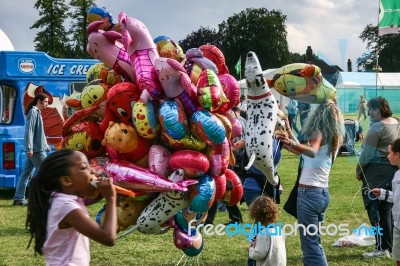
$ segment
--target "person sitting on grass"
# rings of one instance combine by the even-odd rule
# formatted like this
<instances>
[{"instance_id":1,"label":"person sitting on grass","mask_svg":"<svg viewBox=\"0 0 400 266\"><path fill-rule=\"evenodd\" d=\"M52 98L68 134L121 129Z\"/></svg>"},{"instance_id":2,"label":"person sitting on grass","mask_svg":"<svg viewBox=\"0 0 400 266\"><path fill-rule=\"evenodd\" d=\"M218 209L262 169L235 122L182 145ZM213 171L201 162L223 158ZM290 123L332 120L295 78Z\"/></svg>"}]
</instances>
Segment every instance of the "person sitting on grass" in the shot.
<instances>
[{"instance_id":1,"label":"person sitting on grass","mask_svg":"<svg viewBox=\"0 0 400 266\"><path fill-rule=\"evenodd\" d=\"M89 238L108 246L115 245L117 224L116 209L116 192L111 179L107 178L98 180L93 169L89 164L87 158L83 153L69 149L61 149L49 155L41 165L37 176L33 179L30 186L26 226L31 236L28 246L28 249L33 239L35 252L45 256L46 265L90 265ZM104 223L100 225L90 218L81 196L92 197L96 196L97 190L102 194L106 201L105 218ZM98 182L97 189L92 185L93 181Z\"/></svg>"},{"instance_id":2,"label":"person sitting on grass","mask_svg":"<svg viewBox=\"0 0 400 266\"><path fill-rule=\"evenodd\" d=\"M282 265L286 265L286 257L285 238L277 232L279 226L268 226L277 223L279 214L278 207L270 197L263 195L254 200L249 207L249 215L254 224L258 226L260 224L265 227L269 227L258 231L249 249L249 256L248 265L271 265L277 266Z\"/></svg>"},{"instance_id":3,"label":"person sitting on grass","mask_svg":"<svg viewBox=\"0 0 400 266\"><path fill-rule=\"evenodd\" d=\"M400 266L400 170L397 170L392 181L392 191L379 188L375 188L370 191L381 200L385 200L389 202L394 203L392 208L393 226L393 237L392 258L396 261L396 265ZM400 167L400 137L394 141L388 146L388 155L387 157L392 165Z\"/></svg>"}]
</instances>

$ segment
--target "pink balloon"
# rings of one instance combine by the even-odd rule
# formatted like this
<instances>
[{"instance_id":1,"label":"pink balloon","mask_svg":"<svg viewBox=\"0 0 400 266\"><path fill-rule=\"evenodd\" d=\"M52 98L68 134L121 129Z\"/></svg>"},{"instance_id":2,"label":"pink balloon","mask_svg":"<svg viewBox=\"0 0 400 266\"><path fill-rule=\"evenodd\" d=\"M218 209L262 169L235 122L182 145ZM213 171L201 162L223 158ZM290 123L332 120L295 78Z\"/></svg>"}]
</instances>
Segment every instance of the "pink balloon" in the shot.
<instances>
[{"instance_id":1,"label":"pink balloon","mask_svg":"<svg viewBox=\"0 0 400 266\"><path fill-rule=\"evenodd\" d=\"M235 114L232 110L228 110L224 115L228 118L232 125L232 129L231 138L233 139L241 135L243 130L241 123L240 123Z\"/></svg>"},{"instance_id":2,"label":"pink balloon","mask_svg":"<svg viewBox=\"0 0 400 266\"><path fill-rule=\"evenodd\" d=\"M209 171L212 176L219 176L223 174L224 174L228 167L230 155L230 144L227 138L225 138L223 142L210 148L210 151L208 152L208 156L210 163L210 171Z\"/></svg>"},{"instance_id":3,"label":"pink balloon","mask_svg":"<svg viewBox=\"0 0 400 266\"><path fill-rule=\"evenodd\" d=\"M213 180L214 180L216 189L215 196L214 200L221 200L223 197L225 193L226 189L226 178L224 174L220 176L212 176Z\"/></svg>"},{"instance_id":4,"label":"pink balloon","mask_svg":"<svg viewBox=\"0 0 400 266\"><path fill-rule=\"evenodd\" d=\"M171 155L171 153L164 147L160 145L152 145L149 151L149 159L148 157L149 165L149 169L153 172L157 174L162 176L166 176L171 173L172 170L171 170L169 162Z\"/></svg>"},{"instance_id":5,"label":"pink balloon","mask_svg":"<svg viewBox=\"0 0 400 266\"><path fill-rule=\"evenodd\" d=\"M223 113L238 105L240 101L240 89L239 85L237 81L232 75L228 74L224 74L218 76L222 86L222 88L226 96L230 101L228 102L224 102L218 107L217 112L222 114Z\"/></svg>"},{"instance_id":6,"label":"pink balloon","mask_svg":"<svg viewBox=\"0 0 400 266\"><path fill-rule=\"evenodd\" d=\"M189 186L199 182L196 180L190 180L182 181L175 183L169 180L146 169L140 167L128 162L122 160L110 159L110 161L106 163L105 169L109 176L113 178L113 182L116 184L129 189L140 191L152 192L175 191L187 191Z\"/></svg>"}]
</instances>

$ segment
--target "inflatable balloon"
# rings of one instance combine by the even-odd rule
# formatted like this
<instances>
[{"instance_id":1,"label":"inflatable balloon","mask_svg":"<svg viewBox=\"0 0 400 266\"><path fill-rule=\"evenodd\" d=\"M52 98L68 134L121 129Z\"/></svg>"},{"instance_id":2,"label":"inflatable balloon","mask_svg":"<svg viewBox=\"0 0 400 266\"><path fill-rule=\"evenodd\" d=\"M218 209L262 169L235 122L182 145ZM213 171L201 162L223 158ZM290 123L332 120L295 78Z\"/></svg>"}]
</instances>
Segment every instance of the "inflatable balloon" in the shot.
<instances>
[{"instance_id":1,"label":"inflatable balloon","mask_svg":"<svg viewBox=\"0 0 400 266\"><path fill-rule=\"evenodd\" d=\"M212 61L207 58L203 56L203 52L198 48L192 48L188 50L187 49L185 56L186 57L181 63L185 69L191 80L193 84L197 85L198 79L203 70L208 69L212 70L214 73L218 74L218 70L216 66Z\"/></svg>"},{"instance_id":2,"label":"inflatable balloon","mask_svg":"<svg viewBox=\"0 0 400 266\"><path fill-rule=\"evenodd\" d=\"M276 89L276 91L283 95L303 102L311 103L321 103L329 99L334 99L336 95L336 89L327 81L322 76L319 66L301 63L295 63L281 67L274 76L272 80L268 80L268 84Z\"/></svg>"},{"instance_id":3,"label":"inflatable balloon","mask_svg":"<svg viewBox=\"0 0 400 266\"><path fill-rule=\"evenodd\" d=\"M125 188L140 191L152 192L175 191L187 191L187 187L194 184L198 184L198 180L191 180L181 181L177 183L174 183L164 177L158 175L148 170L125 161L121 160L110 159L110 161L106 163L105 170L109 176L113 178L113 182Z\"/></svg>"},{"instance_id":4,"label":"inflatable balloon","mask_svg":"<svg viewBox=\"0 0 400 266\"><path fill-rule=\"evenodd\" d=\"M174 217L174 222L177 227L184 233L189 235L192 236L196 235L197 231L197 226L205 221L207 217L208 212L200 213L195 212L188 207L187 207L176 213ZM189 231L189 223L192 228Z\"/></svg>"},{"instance_id":5,"label":"inflatable balloon","mask_svg":"<svg viewBox=\"0 0 400 266\"><path fill-rule=\"evenodd\" d=\"M247 103L247 112L248 118L246 121L246 132L245 137L246 147L246 151L249 158L249 164L244 168L248 170L252 164L264 174L272 185L278 185L278 180L274 174L273 154L272 150L273 134L276 126L278 105L276 100L271 90L268 86L263 75L260 63L255 53L253 52L248 52L245 65L245 75L248 88Z\"/></svg>"},{"instance_id":6,"label":"inflatable balloon","mask_svg":"<svg viewBox=\"0 0 400 266\"><path fill-rule=\"evenodd\" d=\"M159 79L162 85L165 94L168 98L173 99L181 105L182 105L185 111L186 115L190 117L196 110L201 109L197 99L197 89L195 85L191 83L190 79L185 70L176 60L165 58L157 58L155 61L155 68Z\"/></svg>"},{"instance_id":7,"label":"inflatable balloon","mask_svg":"<svg viewBox=\"0 0 400 266\"><path fill-rule=\"evenodd\" d=\"M216 191L214 201L220 200L224 198L223 197L226 191L226 178L224 174L220 176L212 176L213 179L215 183Z\"/></svg>"},{"instance_id":8,"label":"inflatable balloon","mask_svg":"<svg viewBox=\"0 0 400 266\"><path fill-rule=\"evenodd\" d=\"M226 137L222 143L214 146L210 146L208 151L207 152L207 156L210 163L210 169L209 174L213 176L219 176L224 174L228 167L231 154L230 144L227 138Z\"/></svg>"},{"instance_id":9,"label":"inflatable balloon","mask_svg":"<svg viewBox=\"0 0 400 266\"><path fill-rule=\"evenodd\" d=\"M158 80L154 65L154 60L159 57L157 49L149 32L144 23L132 17L127 17L125 13L121 12L119 15L119 21L123 35L122 41L126 50L129 54L130 60L132 63L133 69L136 76L136 81L142 92L141 97L141 101L147 102L149 95L154 99L159 99L162 95L162 87Z\"/></svg>"},{"instance_id":10,"label":"inflatable balloon","mask_svg":"<svg viewBox=\"0 0 400 266\"><path fill-rule=\"evenodd\" d=\"M161 193L146 207L140 215L137 221L137 228L141 233L152 234L160 234L164 232L170 228L168 227L163 229L162 225L166 222L172 217L179 211L188 206L189 202L185 192L178 191L170 191ZM174 172L171 178L176 180L178 182L182 182L184 173L181 169Z\"/></svg>"},{"instance_id":11,"label":"inflatable balloon","mask_svg":"<svg viewBox=\"0 0 400 266\"><path fill-rule=\"evenodd\" d=\"M145 139L141 137L137 134L135 129L131 126L123 123L118 123L110 122L103 139L102 144L106 146L106 149L110 157L116 159L120 159L132 162L143 167L147 167L148 163L148 153L151 146L151 140Z\"/></svg>"},{"instance_id":12,"label":"inflatable balloon","mask_svg":"<svg viewBox=\"0 0 400 266\"><path fill-rule=\"evenodd\" d=\"M166 36L159 36L155 38L154 37L154 42L156 45L160 57L162 57L174 59L180 62L185 58L185 55L181 47L175 41L170 38Z\"/></svg>"},{"instance_id":13,"label":"inflatable balloon","mask_svg":"<svg viewBox=\"0 0 400 266\"><path fill-rule=\"evenodd\" d=\"M173 153L170 159L170 166L172 170L183 169L185 176L190 177L198 177L204 175L209 170L210 166L209 160L208 160L207 156L199 152L191 150L181 150Z\"/></svg>"},{"instance_id":14,"label":"inflatable balloon","mask_svg":"<svg viewBox=\"0 0 400 266\"><path fill-rule=\"evenodd\" d=\"M172 170L171 169L169 161L170 161L171 153L164 147L160 145L152 145L149 151L149 170L161 176L168 176Z\"/></svg>"},{"instance_id":15,"label":"inflatable balloon","mask_svg":"<svg viewBox=\"0 0 400 266\"><path fill-rule=\"evenodd\" d=\"M212 112L216 111L220 107L223 102L227 102L230 100L226 98L225 92L224 94L222 87L217 75L210 69L206 69L200 74L197 85L198 89L197 92L198 100L201 106L205 109Z\"/></svg>"},{"instance_id":16,"label":"inflatable balloon","mask_svg":"<svg viewBox=\"0 0 400 266\"><path fill-rule=\"evenodd\" d=\"M62 141L62 147L80 151L86 155L90 159L96 157L102 156L105 154L105 150L101 143L103 139L103 135L99 129L99 125L95 122L91 121L83 121L72 127Z\"/></svg>"},{"instance_id":17,"label":"inflatable balloon","mask_svg":"<svg viewBox=\"0 0 400 266\"><path fill-rule=\"evenodd\" d=\"M133 120L135 128L140 136L147 139L152 139L156 137L159 130L159 126L156 120L155 108L153 104L150 100L146 103L139 101L134 104L133 109Z\"/></svg>"},{"instance_id":18,"label":"inflatable balloon","mask_svg":"<svg viewBox=\"0 0 400 266\"><path fill-rule=\"evenodd\" d=\"M188 122L185 114L182 107L176 103L172 101L166 101L161 104L159 111L159 118L161 126L168 136L174 139L178 140L183 138L187 133Z\"/></svg>"},{"instance_id":19,"label":"inflatable balloon","mask_svg":"<svg viewBox=\"0 0 400 266\"><path fill-rule=\"evenodd\" d=\"M170 137L169 136L164 130L162 133L162 141L172 150L184 150L186 149L200 151L206 148L208 146L207 145L196 137L190 132L181 139L180 140L176 140Z\"/></svg>"},{"instance_id":20,"label":"inflatable balloon","mask_svg":"<svg viewBox=\"0 0 400 266\"><path fill-rule=\"evenodd\" d=\"M193 212L202 213L208 211L212 204L214 200L215 192L215 183L211 176L207 175L203 175L203 176L197 178L198 182L195 186L190 187L189 196L190 204L190 208Z\"/></svg>"},{"instance_id":21,"label":"inflatable balloon","mask_svg":"<svg viewBox=\"0 0 400 266\"><path fill-rule=\"evenodd\" d=\"M226 136L226 131L224 126L220 120L216 116L209 112L205 110L201 110L194 113L191 118L191 128L196 137L209 145L216 145L221 144L224 140Z\"/></svg>"},{"instance_id":22,"label":"inflatable balloon","mask_svg":"<svg viewBox=\"0 0 400 266\"><path fill-rule=\"evenodd\" d=\"M111 86L119 82L122 82L122 77L118 74L113 71L108 66L103 63L99 63L92 65L87 72L86 77L86 82L89 83L94 80L101 80L101 82L106 83Z\"/></svg>"},{"instance_id":23,"label":"inflatable balloon","mask_svg":"<svg viewBox=\"0 0 400 266\"><path fill-rule=\"evenodd\" d=\"M237 81L232 75L228 74L224 74L222 75L218 75L218 77L221 83L224 94L225 92L226 98L230 100L229 101L225 101L221 103L221 104L217 110L217 112L222 114L229 111L230 110L234 107L238 105L240 101L240 89L239 85Z\"/></svg>"},{"instance_id":24,"label":"inflatable balloon","mask_svg":"<svg viewBox=\"0 0 400 266\"><path fill-rule=\"evenodd\" d=\"M204 245L202 236L200 232L199 232L194 236L193 237L186 234L180 231L179 228L175 228L174 231L174 242L175 246L183 251L185 255L189 256L190 257L196 256L201 253L202 250Z\"/></svg>"},{"instance_id":25,"label":"inflatable balloon","mask_svg":"<svg viewBox=\"0 0 400 266\"><path fill-rule=\"evenodd\" d=\"M229 74L229 71L225 63L225 58L222 52L216 46L208 44L204 44L206 45L202 45L198 48L202 51L204 57L207 58L213 62L216 66L218 70L218 75Z\"/></svg>"},{"instance_id":26,"label":"inflatable balloon","mask_svg":"<svg viewBox=\"0 0 400 266\"><path fill-rule=\"evenodd\" d=\"M243 187L239 177L238 176L235 172L229 169L227 169L225 173L226 181L226 191L224 195L222 200L228 205L231 206L235 205L240 202L241 199L243 195Z\"/></svg>"},{"instance_id":27,"label":"inflatable balloon","mask_svg":"<svg viewBox=\"0 0 400 266\"><path fill-rule=\"evenodd\" d=\"M100 128L102 132L105 132L109 125L110 121L127 124L129 125L133 125L132 116L132 108L135 102L139 100L140 96L140 92L138 87L134 83L128 82L119 82L111 87L107 94L107 102L105 111L105 115L103 119L100 124Z\"/></svg>"},{"instance_id":28,"label":"inflatable balloon","mask_svg":"<svg viewBox=\"0 0 400 266\"><path fill-rule=\"evenodd\" d=\"M100 80L94 80L86 85L83 89L80 97L81 105L83 109L88 108L95 106L99 106L95 113L99 116L102 117L106 116L105 115L105 111L107 99L107 94L111 86L105 83L100 82Z\"/></svg>"},{"instance_id":29,"label":"inflatable balloon","mask_svg":"<svg viewBox=\"0 0 400 266\"><path fill-rule=\"evenodd\" d=\"M233 139L241 135L242 135L243 130L242 125L238 119L236 115L233 110L229 110L224 114L225 118L226 116L230 122L232 126L231 140L232 139Z\"/></svg>"},{"instance_id":30,"label":"inflatable balloon","mask_svg":"<svg viewBox=\"0 0 400 266\"><path fill-rule=\"evenodd\" d=\"M136 224L137 220L144 209L148 206L150 202L149 200L141 201L135 200L134 198L123 196L119 196L117 199L117 232L125 230L130 226Z\"/></svg>"},{"instance_id":31,"label":"inflatable balloon","mask_svg":"<svg viewBox=\"0 0 400 266\"><path fill-rule=\"evenodd\" d=\"M123 76L126 80L130 81L135 82L136 78L130 59L128 52L123 49L122 45L118 45L117 39L118 40L122 39L122 35L120 33L113 31L99 31L99 27L102 25L103 21L96 21L89 24L87 28L88 38L87 50L90 55L94 58L100 60L108 66L112 67L115 72Z\"/></svg>"}]
</instances>

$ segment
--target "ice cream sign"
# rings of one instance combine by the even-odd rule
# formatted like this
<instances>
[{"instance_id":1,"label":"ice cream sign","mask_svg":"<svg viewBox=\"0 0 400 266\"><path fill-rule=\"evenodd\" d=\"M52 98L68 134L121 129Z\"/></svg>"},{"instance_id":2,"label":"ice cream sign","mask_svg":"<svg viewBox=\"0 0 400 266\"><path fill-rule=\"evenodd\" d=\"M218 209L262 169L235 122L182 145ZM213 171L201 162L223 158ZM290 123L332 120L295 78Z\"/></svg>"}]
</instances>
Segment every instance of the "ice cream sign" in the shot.
<instances>
[{"instance_id":1,"label":"ice cream sign","mask_svg":"<svg viewBox=\"0 0 400 266\"><path fill-rule=\"evenodd\" d=\"M35 60L32 59L22 58L18 60L18 66L20 71L24 73L30 73L34 71L36 66Z\"/></svg>"}]
</instances>

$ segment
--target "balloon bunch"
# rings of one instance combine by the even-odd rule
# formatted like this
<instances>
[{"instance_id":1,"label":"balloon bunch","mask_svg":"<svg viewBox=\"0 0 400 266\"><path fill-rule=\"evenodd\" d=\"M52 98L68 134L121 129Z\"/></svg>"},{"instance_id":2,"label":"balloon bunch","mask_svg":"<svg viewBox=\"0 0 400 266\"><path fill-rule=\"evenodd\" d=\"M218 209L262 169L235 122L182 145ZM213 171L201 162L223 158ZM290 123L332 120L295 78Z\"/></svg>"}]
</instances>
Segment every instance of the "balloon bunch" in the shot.
<instances>
[{"instance_id":1,"label":"balloon bunch","mask_svg":"<svg viewBox=\"0 0 400 266\"><path fill-rule=\"evenodd\" d=\"M239 103L240 92L238 82L229 72L222 52L214 45L204 45L184 52L173 40L165 36L159 36L153 40L146 26L140 21L121 12L119 16L120 32L99 30L100 22L93 22L87 27L88 37L87 51L93 57L103 61L88 72L89 82L80 95L76 93L65 101L76 110L64 125L63 146L80 150L89 157L93 167L113 178L114 184L135 192L136 197L119 195L118 208L118 228L122 237L136 230L145 234L162 234L173 228L174 245L190 257L201 253L204 244L199 230L189 230L189 223L195 228L206 219L208 210L215 200L223 200L232 206L240 200L243 190L238 176L227 167L234 164L234 157L231 148L231 140L242 133L241 126L231 109Z\"/></svg>"}]
</instances>

